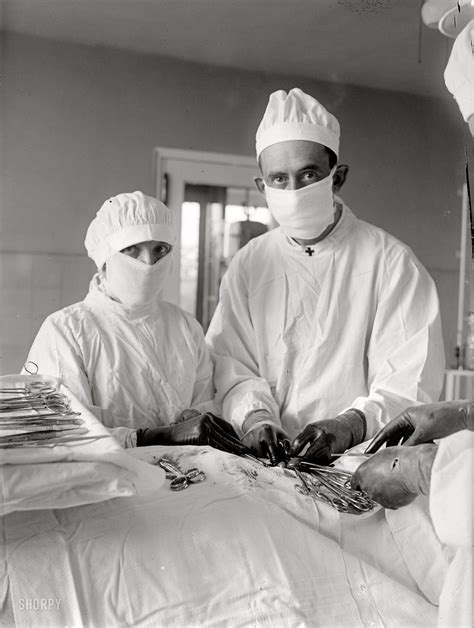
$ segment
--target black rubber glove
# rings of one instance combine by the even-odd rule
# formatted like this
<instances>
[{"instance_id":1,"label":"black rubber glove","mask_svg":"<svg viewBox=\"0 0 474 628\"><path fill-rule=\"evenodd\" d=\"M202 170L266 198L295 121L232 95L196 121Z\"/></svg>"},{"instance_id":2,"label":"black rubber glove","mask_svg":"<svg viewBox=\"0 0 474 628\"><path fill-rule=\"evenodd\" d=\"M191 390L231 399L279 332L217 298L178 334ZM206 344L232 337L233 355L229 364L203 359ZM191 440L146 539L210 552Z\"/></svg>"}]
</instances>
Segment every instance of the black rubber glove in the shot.
<instances>
[{"instance_id":1,"label":"black rubber glove","mask_svg":"<svg viewBox=\"0 0 474 628\"><path fill-rule=\"evenodd\" d=\"M154 428L141 429L137 430L137 447L156 445L209 445L217 449L236 454L246 453L246 449L239 439L232 426L225 420L210 413L206 413L188 419L173 425Z\"/></svg>"},{"instance_id":2,"label":"black rubber glove","mask_svg":"<svg viewBox=\"0 0 474 628\"><path fill-rule=\"evenodd\" d=\"M292 448L292 456L298 456L308 444L308 449L302 457L305 460L320 464L328 464L335 459L331 454L340 453L364 441L366 430L366 420L364 415L360 410L350 409L333 419L327 419L308 424L293 441Z\"/></svg>"},{"instance_id":3,"label":"black rubber glove","mask_svg":"<svg viewBox=\"0 0 474 628\"><path fill-rule=\"evenodd\" d=\"M374 439L367 448L366 453L374 453L385 443L389 446L397 445L401 442L410 446L430 442L436 439L442 438L464 429L474 430L474 403L467 401L457 401L453 402L443 402L417 406L409 408L391 421L377 433Z\"/></svg>"},{"instance_id":4,"label":"black rubber glove","mask_svg":"<svg viewBox=\"0 0 474 628\"><path fill-rule=\"evenodd\" d=\"M414 447L399 446L383 449L361 464L351 478L351 488L358 490L363 490L374 500L386 508L397 509L408 504L414 500L417 495L428 495L430 484L431 470L437 450L437 446L433 444L425 444Z\"/></svg>"},{"instance_id":5,"label":"black rubber glove","mask_svg":"<svg viewBox=\"0 0 474 628\"><path fill-rule=\"evenodd\" d=\"M264 458L268 457L273 466L287 459L284 442L286 441L286 447L289 449L290 440L288 435L283 429L272 422L258 422L245 433L242 439L242 443L252 451L256 456Z\"/></svg>"}]
</instances>

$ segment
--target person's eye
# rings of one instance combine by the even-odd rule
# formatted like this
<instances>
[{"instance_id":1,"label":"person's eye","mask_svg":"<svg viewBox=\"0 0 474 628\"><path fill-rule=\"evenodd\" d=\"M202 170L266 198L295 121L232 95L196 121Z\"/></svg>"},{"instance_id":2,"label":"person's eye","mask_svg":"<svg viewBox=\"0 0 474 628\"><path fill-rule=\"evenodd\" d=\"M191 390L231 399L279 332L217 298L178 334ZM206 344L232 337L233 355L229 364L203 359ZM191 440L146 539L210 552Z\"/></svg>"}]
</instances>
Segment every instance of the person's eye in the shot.
<instances>
[{"instance_id":1,"label":"person's eye","mask_svg":"<svg viewBox=\"0 0 474 628\"><path fill-rule=\"evenodd\" d=\"M170 248L164 245L158 245L154 250L154 255L155 261L157 261L167 255L167 254L170 250Z\"/></svg>"},{"instance_id":2,"label":"person's eye","mask_svg":"<svg viewBox=\"0 0 474 628\"><path fill-rule=\"evenodd\" d=\"M284 185L286 181L286 177L282 175L274 175L271 180L272 184L279 185Z\"/></svg>"},{"instance_id":3,"label":"person's eye","mask_svg":"<svg viewBox=\"0 0 474 628\"><path fill-rule=\"evenodd\" d=\"M304 182L316 182L318 179L316 172L312 171L307 171L302 174L301 179Z\"/></svg>"},{"instance_id":4,"label":"person's eye","mask_svg":"<svg viewBox=\"0 0 474 628\"><path fill-rule=\"evenodd\" d=\"M122 249L122 253L131 257L137 258L139 254L139 251L137 245L133 245Z\"/></svg>"}]
</instances>

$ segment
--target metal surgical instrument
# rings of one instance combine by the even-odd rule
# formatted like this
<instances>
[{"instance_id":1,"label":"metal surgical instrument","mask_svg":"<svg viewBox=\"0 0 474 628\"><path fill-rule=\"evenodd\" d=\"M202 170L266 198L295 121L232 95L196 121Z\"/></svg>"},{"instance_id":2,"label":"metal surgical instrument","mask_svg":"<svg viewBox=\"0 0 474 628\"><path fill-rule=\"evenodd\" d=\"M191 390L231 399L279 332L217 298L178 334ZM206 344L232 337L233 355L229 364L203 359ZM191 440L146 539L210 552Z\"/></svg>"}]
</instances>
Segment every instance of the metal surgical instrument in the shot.
<instances>
[{"instance_id":1,"label":"metal surgical instrument","mask_svg":"<svg viewBox=\"0 0 474 628\"><path fill-rule=\"evenodd\" d=\"M370 457L372 454L367 453L363 452L357 453L353 452L349 452L347 453L333 453L332 452L331 457L344 457L348 456L357 457Z\"/></svg>"},{"instance_id":2,"label":"metal surgical instrument","mask_svg":"<svg viewBox=\"0 0 474 628\"><path fill-rule=\"evenodd\" d=\"M35 448L51 448L60 445L66 445L71 442L82 441L81 444L89 444L83 441L92 441L91 442L107 438L111 438L111 435L107 434L107 435L66 437L58 437L50 439L45 442L41 441L24 441L20 443L5 443L0 445L0 449Z\"/></svg>"},{"instance_id":3,"label":"metal surgical instrument","mask_svg":"<svg viewBox=\"0 0 474 628\"><path fill-rule=\"evenodd\" d=\"M370 511L374 508L375 504L369 497L362 492L353 490L350 486L350 480L352 476L350 472L326 466L319 465L303 461L299 461L291 467L294 472L303 483L308 495L312 494L317 498L327 502L341 512L347 512L351 509L361 513ZM306 472L308 478L306 481L302 473L303 467ZM303 492L298 484L296 490Z\"/></svg>"},{"instance_id":4,"label":"metal surgical instrument","mask_svg":"<svg viewBox=\"0 0 474 628\"><path fill-rule=\"evenodd\" d=\"M265 462L256 456L250 453L244 453L242 456L255 462L265 467L271 467L272 465L268 463Z\"/></svg>"},{"instance_id":5,"label":"metal surgical instrument","mask_svg":"<svg viewBox=\"0 0 474 628\"><path fill-rule=\"evenodd\" d=\"M300 485L296 485L296 490L302 494L309 495L312 491L310 486L309 486L301 472L298 469L294 468L293 470L298 479L300 480L302 484Z\"/></svg>"},{"instance_id":6,"label":"metal surgical instrument","mask_svg":"<svg viewBox=\"0 0 474 628\"><path fill-rule=\"evenodd\" d=\"M157 464L167 472L167 478L171 480L170 485L170 489L174 491L182 490L188 488L190 484L199 483L205 480L206 476L204 472L197 469L198 468L193 468L185 472L183 472L177 464L166 458L162 457L154 464Z\"/></svg>"},{"instance_id":7,"label":"metal surgical instrument","mask_svg":"<svg viewBox=\"0 0 474 628\"><path fill-rule=\"evenodd\" d=\"M52 444L59 444L80 438L87 433L88 429L84 427L84 420L79 418L80 413L71 410L70 402L67 396L57 391L55 387L47 384L42 379L14 387L10 386L0 387L0 448L7 448Z\"/></svg>"}]
</instances>

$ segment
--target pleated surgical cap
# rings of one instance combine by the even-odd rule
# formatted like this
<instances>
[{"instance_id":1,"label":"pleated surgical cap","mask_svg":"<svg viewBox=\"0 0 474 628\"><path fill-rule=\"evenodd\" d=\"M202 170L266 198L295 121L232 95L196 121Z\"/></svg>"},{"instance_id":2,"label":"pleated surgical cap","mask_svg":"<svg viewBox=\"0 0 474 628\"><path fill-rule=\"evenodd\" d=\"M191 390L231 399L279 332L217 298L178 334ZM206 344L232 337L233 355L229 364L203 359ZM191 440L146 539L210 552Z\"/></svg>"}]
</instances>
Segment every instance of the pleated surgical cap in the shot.
<instances>
[{"instance_id":1,"label":"pleated surgical cap","mask_svg":"<svg viewBox=\"0 0 474 628\"><path fill-rule=\"evenodd\" d=\"M473 52L474 30L474 19L459 33L454 43L445 71L444 76L446 87L452 94L456 100L464 120L467 122L470 116L474 115L474 56Z\"/></svg>"},{"instance_id":2,"label":"pleated surgical cap","mask_svg":"<svg viewBox=\"0 0 474 628\"><path fill-rule=\"evenodd\" d=\"M340 126L336 118L330 113L314 98L305 93L300 88L293 88L287 93L282 90L276 91L270 95L267 107L256 134L256 146L257 160L265 148L276 143L293 140L304 140L313 141L323 145L330 149L338 156L339 152Z\"/></svg>"},{"instance_id":3,"label":"pleated surgical cap","mask_svg":"<svg viewBox=\"0 0 474 628\"><path fill-rule=\"evenodd\" d=\"M173 245L176 240L176 234L172 211L161 202L138 191L131 193L125 193L109 198L100 208L88 229L85 240L85 246L88 254L100 270L109 257L129 246L147 241L162 241Z\"/></svg>"}]
</instances>

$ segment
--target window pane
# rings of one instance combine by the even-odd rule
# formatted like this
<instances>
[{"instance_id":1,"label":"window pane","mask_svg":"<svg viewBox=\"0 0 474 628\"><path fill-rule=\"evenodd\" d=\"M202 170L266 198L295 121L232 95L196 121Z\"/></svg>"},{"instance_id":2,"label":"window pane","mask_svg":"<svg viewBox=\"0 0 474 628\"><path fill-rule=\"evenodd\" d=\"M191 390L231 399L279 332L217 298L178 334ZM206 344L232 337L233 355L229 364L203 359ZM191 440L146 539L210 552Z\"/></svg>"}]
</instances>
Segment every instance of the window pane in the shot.
<instances>
[{"instance_id":1,"label":"window pane","mask_svg":"<svg viewBox=\"0 0 474 628\"><path fill-rule=\"evenodd\" d=\"M195 202L183 202L182 207L181 238L180 269L180 306L185 310L195 315L196 311L196 304L198 273L199 235L200 203Z\"/></svg>"}]
</instances>

